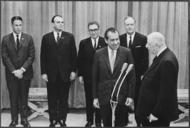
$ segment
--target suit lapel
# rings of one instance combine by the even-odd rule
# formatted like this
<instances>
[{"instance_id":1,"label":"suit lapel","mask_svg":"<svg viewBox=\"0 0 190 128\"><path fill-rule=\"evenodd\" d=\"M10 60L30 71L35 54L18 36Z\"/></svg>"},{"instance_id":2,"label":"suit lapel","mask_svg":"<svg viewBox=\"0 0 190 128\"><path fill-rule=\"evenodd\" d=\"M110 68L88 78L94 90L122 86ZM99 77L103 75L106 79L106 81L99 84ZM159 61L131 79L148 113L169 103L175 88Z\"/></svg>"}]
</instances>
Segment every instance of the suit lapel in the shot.
<instances>
[{"instance_id":1,"label":"suit lapel","mask_svg":"<svg viewBox=\"0 0 190 128\"><path fill-rule=\"evenodd\" d=\"M19 48L20 49L23 45L26 39L25 40L25 35L22 33L21 35Z\"/></svg>"}]
</instances>

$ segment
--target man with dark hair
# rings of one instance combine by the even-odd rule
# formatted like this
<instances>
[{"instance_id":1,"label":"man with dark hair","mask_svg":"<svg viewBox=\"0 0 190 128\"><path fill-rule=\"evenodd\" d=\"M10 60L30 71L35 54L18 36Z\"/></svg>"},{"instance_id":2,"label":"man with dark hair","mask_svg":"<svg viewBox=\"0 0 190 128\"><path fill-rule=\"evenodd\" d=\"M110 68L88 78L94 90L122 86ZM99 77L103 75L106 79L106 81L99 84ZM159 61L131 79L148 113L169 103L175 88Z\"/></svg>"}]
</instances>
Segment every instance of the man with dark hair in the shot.
<instances>
[{"instance_id":1,"label":"man with dark hair","mask_svg":"<svg viewBox=\"0 0 190 128\"><path fill-rule=\"evenodd\" d=\"M76 64L77 54L74 36L70 33L63 31L63 17L59 15L55 15L52 19L53 28L53 32L48 33L44 35L42 39L41 52L41 69L42 79L46 81L47 83L47 88L48 100L50 127L55 127L55 126L58 122L62 128L66 126L65 122L66 122L68 106L68 101L69 89L72 81L75 79L76 75Z\"/></svg>"},{"instance_id":2,"label":"man with dark hair","mask_svg":"<svg viewBox=\"0 0 190 128\"><path fill-rule=\"evenodd\" d=\"M85 96L86 100L86 112L87 122L86 127L90 127L92 126L94 121L93 115L95 112L95 122L96 126L101 126L101 118L100 114L99 109L93 107L92 88L92 69L93 59L95 51L105 46L106 46L106 44L103 37L99 36L99 24L95 21L93 22L89 22L88 25L88 29L90 36L88 38L81 40L79 47L78 58L78 71L79 81L80 83L84 83Z\"/></svg>"},{"instance_id":3,"label":"man with dark hair","mask_svg":"<svg viewBox=\"0 0 190 128\"><path fill-rule=\"evenodd\" d=\"M135 94L134 103L134 107L136 110L137 104L139 91L141 83L141 79L146 70L147 70L149 62L148 55L148 50L145 46L147 42L147 37L137 32L135 32L135 28L136 22L134 18L129 16L124 19L124 24L126 31L127 32L121 35L120 36L121 46L123 46L128 48L131 50L134 60L135 69L136 79ZM128 113L126 113L126 123L128 123ZM136 118L137 126L139 126L139 124ZM128 109L127 107L126 109Z\"/></svg>"},{"instance_id":4,"label":"man with dark hair","mask_svg":"<svg viewBox=\"0 0 190 128\"><path fill-rule=\"evenodd\" d=\"M2 56L3 64L5 65L6 77L7 85L9 93L10 98L11 110L11 117L12 121L9 126L10 127L14 127L18 124L18 120L19 108L21 111L21 124L25 127L30 127L30 125L27 119L27 111L28 105L27 107L28 101L28 95L30 83L33 76L33 73L32 64L34 60L35 54L34 44L33 41L32 36L22 32L22 28L23 22L22 18L19 16L13 16L11 20L13 32L3 37L2 44ZM20 107L19 105L20 102Z\"/></svg>"},{"instance_id":5,"label":"man with dark hair","mask_svg":"<svg viewBox=\"0 0 190 128\"><path fill-rule=\"evenodd\" d=\"M112 126L112 112L110 102L110 98L116 81L119 76L121 70L124 63L133 64L133 62L132 55L129 49L122 47L120 47L119 32L114 28L108 28L105 33L105 40L108 45L108 46L103 48L96 51L94 58L92 77L93 85L93 95L94 101L93 103L96 108L100 108L101 115L103 120L104 127L108 127ZM128 75L125 81L122 85L120 93L118 99L119 99L118 104L115 111L115 126L125 126L125 122L124 118L125 112L124 105L130 106L133 101L133 91L135 83L135 75L134 68Z\"/></svg>"},{"instance_id":6,"label":"man with dark hair","mask_svg":"<svg viewBox=\"0 0 190 128\"><path fill-rule=\"evenodd\" d=\"M168 127L170 126L170 122L175 120L178 119L178 113L177 92L177 83L179 67L177 59L174 53L168 48L167 47L165 42L165 38L161 33L157 32L154 32L148 35L148 41L146 47L148 48L149 52L155 56L151 65L147 71L145 73L142 79L141 86L139 93L139 98L135 114L139 121L142 126L157 127Z\"/></svg>"}]
</instances>

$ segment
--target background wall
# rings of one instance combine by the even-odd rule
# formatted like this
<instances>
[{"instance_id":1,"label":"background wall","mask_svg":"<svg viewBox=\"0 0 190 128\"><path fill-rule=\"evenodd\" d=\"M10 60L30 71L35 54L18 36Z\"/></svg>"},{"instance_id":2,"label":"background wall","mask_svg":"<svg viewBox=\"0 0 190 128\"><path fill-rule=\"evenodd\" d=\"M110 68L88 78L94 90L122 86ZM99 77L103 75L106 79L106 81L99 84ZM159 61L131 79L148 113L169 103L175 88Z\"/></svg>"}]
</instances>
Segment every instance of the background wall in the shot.
<instances>
[{"instance_id":1,"label":"background wall","mask_svg":"<svg viewBox=\"0 0 190 128\"><path fill-rule=\"evenodd\" d=\"M24 22L23 27L24 32L28 33L33 36L36 52L36 57L33 64L34 70L34 77L31 84L31 87L46 87L45 83L42 82L40 75L40 56L41 39L44 34L52 30L51 19L53 15L58 14L62 15L64 17L65 25L65 30L74 34L76 42L77 50L78 50L80 40L89 36L88 34L87 27L88 22L95 20L100 23L100 33L102 36L107 28L112 26L117 28L121 34L125 32L123 23L124 17L128 16L132 16L136 18L137 22L137 30L141 33L146 35L153 31L159 31L165 35L167 44L170 49L173 50L177 57L179 62L179 67L178 88L189 88L189 64L188 60L189 56L188 51L188 2L137 2L139 1L131 2L126 2L122 1L118 2L104 2L100 1L92 2L86 1L82 2L78 1L14 1L1 1L1 39L6 34L12 32L11 25L10 21L12 16L19 15L22 17ZM69 102L69 106L77 108L85 107L85 102L83 85L79 84L77 79L71 87L70 91ZM1 108L9 107L9 101L5 78L4 71L4 67L1 61Z\"/></svg>"}]
</instances>

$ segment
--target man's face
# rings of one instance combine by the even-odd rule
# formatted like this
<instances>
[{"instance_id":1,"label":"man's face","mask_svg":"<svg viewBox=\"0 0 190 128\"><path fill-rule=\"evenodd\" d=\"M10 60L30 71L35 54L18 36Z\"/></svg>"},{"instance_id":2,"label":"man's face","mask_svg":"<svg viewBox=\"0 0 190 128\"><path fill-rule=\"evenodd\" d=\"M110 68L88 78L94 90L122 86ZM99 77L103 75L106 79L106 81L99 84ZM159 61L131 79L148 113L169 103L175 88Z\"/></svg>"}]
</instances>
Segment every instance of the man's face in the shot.
<instances>
[{"instance_id":1,"label":"man's face","mask_svg":"<svg viewBox=\"0 0 190 128\"><path fill-rule=\"evenodd\" d=\"M22 31L22 21L20 20L15 20L12 25L13 32L17 33L15 34L20 34Z\"/></svg>"},{"instance_id":2,"label":"man's face","mask_svg":"<svg viewBox=\"0 0 190 128\"><path fill-rule=\"evenodd\" d=\"M133 18L129 18L124 21L124 22L126 33L130 35L134 33L132 32L135 32L135 22Z\"/></svg>"},{"instance_id":3,"label":"man's face","mask_svg":"<svg viewBox=\"0 0 190 128\"><path fill-rule=\"evenodd\" d=\"M157 50L155 42L152 38L148 37L147 43L146 46L150 53L154 54L155 56L157 54Z\"/></svg>"},{"instance_id":4,"label":"man's face","mask_svg":"<svg viewBox=\"0 0 190 128\"><path fill-rule=\"evenodd\" d=\"M109 32L107 33L108 39L106 41L109 47L113 50L117 50L118 49L120 45L119 34L118 32Z\"/></svg>"},{"instance_id":5,"label":"man's face","mask_svg":"<svg viewBox=\"0 0 190 128\"><path fill-rule=\"evenodd\" d=\"M63 28L64 22L62 17L57 16L57 17L54 18L54 24L53 22L54 28L56 31L61 31Z\"/></svg>"},{"instance_id":6,"label":"man's face","mask_svg":"<svg viewBox=\"0 0 190 128\"><path fill-rule=\"evenodd\" d=\"M95 24L91 24L93 25L89 25L88 29L90 36L90 37L96 39L99 35L99 29L97 25Z\"/></svg>"}]
</instances>

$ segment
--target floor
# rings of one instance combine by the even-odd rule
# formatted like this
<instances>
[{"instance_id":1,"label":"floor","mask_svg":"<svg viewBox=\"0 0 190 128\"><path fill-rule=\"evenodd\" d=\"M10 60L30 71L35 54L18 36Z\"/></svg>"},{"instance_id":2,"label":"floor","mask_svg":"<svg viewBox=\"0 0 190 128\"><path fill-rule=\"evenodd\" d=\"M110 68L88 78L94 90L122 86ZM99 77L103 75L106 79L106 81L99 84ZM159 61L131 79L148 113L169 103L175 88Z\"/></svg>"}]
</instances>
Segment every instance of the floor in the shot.
<instances>
[{"instance_id":1,"label":"floor","mask_svg":"<svg viewBox=\"0 0 190 128\"><path fill-rule=\"evenodd\" d=\"M73 111L70 111L68 114L67 120L66 123L68 127L84 127L85 123L86 123L86 119L85 112L84 110L77 110ZM32 127L47 127L49 126L49 122L48 119L42 116L39 116L35 118L31 120L30 119L30 123ZM9 111L2 111L1 114L1 126L3 127L7 127L9 125L10 121L11 118L10 113ZM171 123L170 126L175 127L175 126L178 127L187 127L189 126L189 122L188 121L184 121L184 122L175 123ZM127 126L134 127L136 126L136 124L134 120L134 114L130 114L129 116L130 124ZM18 126L17 124L17 127L21 127L23 126L19 124ZM59 125L56 126L59 127Z\"/></svg>"}]
</instances>

